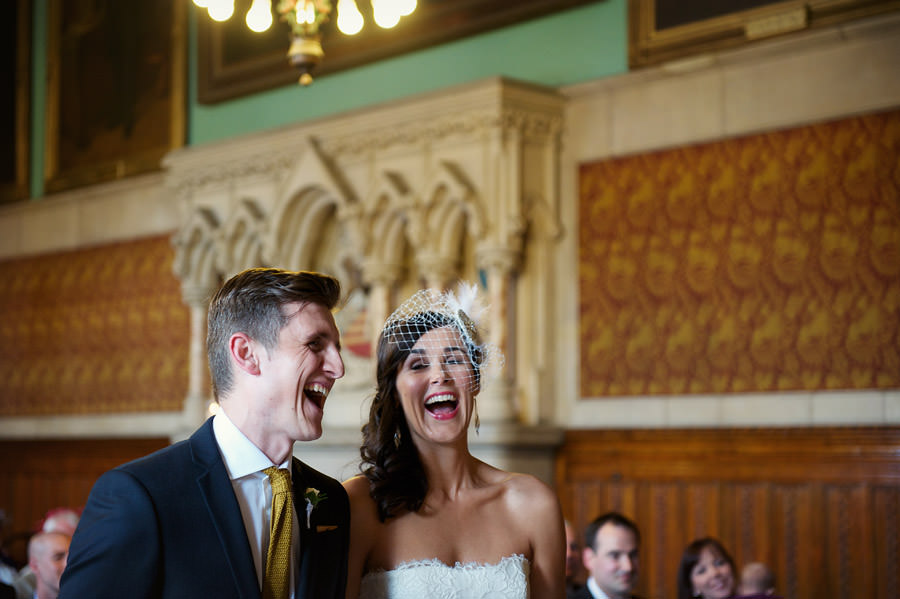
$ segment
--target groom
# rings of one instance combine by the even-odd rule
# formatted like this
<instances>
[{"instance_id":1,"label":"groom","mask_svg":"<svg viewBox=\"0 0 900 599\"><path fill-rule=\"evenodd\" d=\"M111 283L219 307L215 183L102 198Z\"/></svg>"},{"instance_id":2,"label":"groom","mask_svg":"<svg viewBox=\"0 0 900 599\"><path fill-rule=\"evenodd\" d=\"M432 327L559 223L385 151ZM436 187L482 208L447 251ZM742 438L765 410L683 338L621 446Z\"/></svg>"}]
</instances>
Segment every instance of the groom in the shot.
<instances>
[{"instance_id":1,"label":"groom","mask_svg":"<svg viewBox=\"0 0 900 599\"><path fill-rule=\"evenodd\" d=\"M211 301L208 320L207 350L214 394L220 409L187 440L107 472L95 483L72 541L59 595L61 599L214 597L268 599L273 580L282 578L286 597L297 599L344 599L348 543L348 500L341 484L292 457L294 441L311 441L321 436L324 403L336 379L344 375L339 336L332 313L340 298L339 281L322 274L258 268L239 273L224 284ZM290 539L277 550L269 551L273 486L264 470L274 466L288 470L294 506L291 524L275 531L290 530ZM268 577L267 554L282 551L290 558L279 574Z\"/></svg>"}]
</instances>

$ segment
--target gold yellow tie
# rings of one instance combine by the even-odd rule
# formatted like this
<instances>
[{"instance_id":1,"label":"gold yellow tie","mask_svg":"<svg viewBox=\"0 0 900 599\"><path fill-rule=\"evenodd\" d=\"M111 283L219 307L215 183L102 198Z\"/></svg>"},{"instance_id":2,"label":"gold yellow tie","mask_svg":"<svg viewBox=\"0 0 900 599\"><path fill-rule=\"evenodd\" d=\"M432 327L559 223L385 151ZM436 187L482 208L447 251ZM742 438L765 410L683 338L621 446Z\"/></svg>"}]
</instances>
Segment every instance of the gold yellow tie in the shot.
<instances>
[{"instance_id":1,"label":"gold yellow tie","mask_svg":"<svg viewBox=\"0 0 900 599\"><path fill-rule=\"evenodd\" d=\"M289 595L290 571L290 558L293 510L292 492L289 473L287 469L279 469L273 466L263 470L268 475L272 488L272 502L270 536L263 582L263 599L287 599Z\"/></svg>"}]
</instances>

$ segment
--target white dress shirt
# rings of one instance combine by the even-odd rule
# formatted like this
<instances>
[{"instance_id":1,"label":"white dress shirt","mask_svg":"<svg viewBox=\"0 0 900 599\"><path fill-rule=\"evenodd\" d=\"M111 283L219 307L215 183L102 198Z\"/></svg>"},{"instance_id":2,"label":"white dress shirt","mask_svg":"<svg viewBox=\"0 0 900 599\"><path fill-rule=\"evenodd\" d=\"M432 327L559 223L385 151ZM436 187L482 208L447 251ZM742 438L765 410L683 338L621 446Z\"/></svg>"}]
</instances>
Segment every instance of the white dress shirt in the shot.
<instances>
[{"instance_id":1,"label":"white dress shirt","mask_svg":"<svg viewBox=\"0 0 900 599\"><path fill-rule=\"evenodd\" d=\"M589 576L586 585L594 599L609 599L607 594L601 589L594 580L593 577Z\"/></svg>"},{"instance_id":2,"label":"white dress shirt","mask_svg":"<svg viewBox=\"0 0 900 599\"><path fill-rule=\"evenodd\" d=\"M274 465L269 458L240 431L220 408L213 419L213 432L239 505L250 546L259 583L261 589L270 534L272 495L271 486L263 470ZM297 513L294 509L291 550L291 574L290 597L295 598L299 549L299 526ZM277 467L287 469L291 474L291 455L287 460Z\"/></svg>"}]
</instances>

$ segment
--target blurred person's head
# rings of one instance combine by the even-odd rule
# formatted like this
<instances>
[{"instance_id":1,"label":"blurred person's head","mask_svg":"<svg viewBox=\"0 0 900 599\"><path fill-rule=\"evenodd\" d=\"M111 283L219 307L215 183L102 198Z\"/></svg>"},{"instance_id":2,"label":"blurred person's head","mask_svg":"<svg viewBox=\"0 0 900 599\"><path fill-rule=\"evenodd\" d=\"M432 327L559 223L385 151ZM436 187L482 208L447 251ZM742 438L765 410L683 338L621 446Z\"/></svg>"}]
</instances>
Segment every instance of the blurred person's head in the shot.
<instances>
[{"instance_id":1,"label":"blurred person's head","mask_svg":"<svg viewBox=\"0 0 900 599\"><path fill-rule=\"evenodd\" d=\"M740 582L738 590L739 594L744 595L765 594L769 595L774 594L775 586L775 576L773 571L765 564L761 562L752 562L745 565L741 572Z\"/></svg>"},{"instance_id":2,"label":"blurred person's head","mask_svg":"<svg viewBox=\"0 0 900 599\"><path fill-rule=\"evenodd\" d=\"M43 532L59 532L67 535L71 537L74 533L80 518L80 514L76 510L69 508L57 508L48 512L39 529Z\"/></svg>"},{"instance_id":3,"label":"blurred person's head","mask_svg":"<svg viewBox=\"0 0 900 599\"><path fill-rule=\"evenodd\" d=\"M35 599L56 599L59 593L60 579L66 566L69 547L71 536L60 532L39 532L31 537L28 546L28 563L36 578Z\"/></svg>"},{"instance_id":4,"label":"blurred person's head","mask_svg":"<svg viewBox=\"0 0 900 599\"><path fill-rule=\"evenodd\" d=\"M630 597L638 577L640 535L636 525L626 517L615 512L610 512L597 518L588 525L585 531L585 546L583 550L583 563L595 584L611 599L624 599Z\"/></svg>"},{"instance_id":5,"label":"blurred person's head","mask_svg":"<svg viewBox=\"0 0 900 599\"><path fill-rule=\"evenodd\" d=\"M707 537L693 541L684 550L678 572L678 599L690 599L694 597L701 597L705 599L722 599L733 596L735 589L735 568L733 560L721 543L715 539Z\"/></svg>"},{"instance_id":6,"label":"blurred person's head","mask_svg":"<svg viewBox=\"0 0 900 599\"><path fill-rule=\"evenodd\" d=\"M566 548L566 582L569 584L578 580L580 574L581 564L581 558L580 545L574 528L568 520L565 521Z\"/></svg>"}]
</instances>

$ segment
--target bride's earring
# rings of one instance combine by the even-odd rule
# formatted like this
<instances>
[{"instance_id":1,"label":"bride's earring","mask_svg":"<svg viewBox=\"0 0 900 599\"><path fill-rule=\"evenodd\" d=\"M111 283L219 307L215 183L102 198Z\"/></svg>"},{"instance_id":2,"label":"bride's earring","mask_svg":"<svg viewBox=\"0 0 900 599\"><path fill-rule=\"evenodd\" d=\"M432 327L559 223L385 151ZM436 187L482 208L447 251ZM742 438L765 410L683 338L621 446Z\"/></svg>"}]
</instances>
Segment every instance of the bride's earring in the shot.
<instances>
[{"instance_id":1,"label":"bride's earring","mask_svg":"<svg viewBox=\"0 0 900 599\"><path fill-rule=\"evenodd\" d=\"M395 433L393 437L393 441L396 448L399 448L401 440L399 426L395 431Z\"/></svg>"},{"instance_id":2,"label":"bride's earring","mask_svg":"<svg viewBox=\"0 0 900 599\"><path fill-rule=\"evenodd\" d=\"M480 425L480 420L478 415L477 404L478 403L474 404L475 426L476 435L480 434L479 433Z\"/></svg>"}]
</instances>

